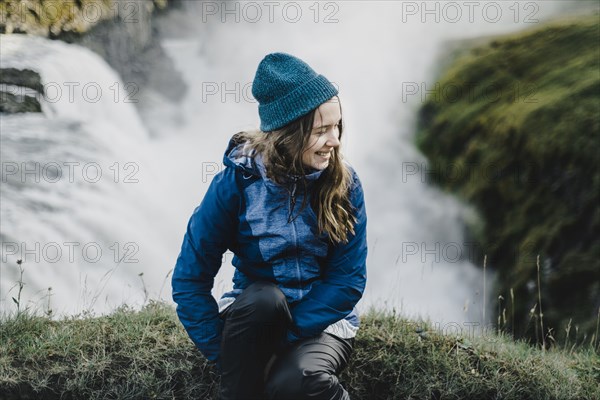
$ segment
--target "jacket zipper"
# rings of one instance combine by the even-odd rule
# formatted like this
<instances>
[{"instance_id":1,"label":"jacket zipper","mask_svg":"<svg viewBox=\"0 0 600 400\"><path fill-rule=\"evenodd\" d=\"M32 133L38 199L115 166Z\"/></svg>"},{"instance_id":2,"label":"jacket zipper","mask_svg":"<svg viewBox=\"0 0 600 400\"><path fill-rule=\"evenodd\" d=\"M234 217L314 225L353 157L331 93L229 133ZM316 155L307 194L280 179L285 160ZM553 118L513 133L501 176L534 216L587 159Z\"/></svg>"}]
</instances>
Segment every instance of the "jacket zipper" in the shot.
<instances>
[{"instance_id":1,"label":"jacket zipper","mask_svg":"<svg viewBox=\"0 0 600 400\"><path fill-rule=\"evenodd\" d=\"M298 177L293 177L294 182L290 194L290 211L288 217L288 223L289 223L294 220L292 218L294 208L296 201L295 195L296 193L297 183Z\"/></svg>"},{"instance_id":2,"label":"jacket zipper","mask_svg":"<svg viewBox=\"0 0 600 400\"><path fill-rule=\"evenodd\" d=\"M298 249L297 232L296 227L294 222L295 218L290 219L293 213L293 211L296 201L295 195L296 193L297 183L298 177L293 176L294 181L290 195L290 215L288 218L288 223L291 222L292 224L292 229L294 241L295 259L296 266L297 270L297 276L299 284L302 282L301 271L298 258Z\"/></svg>"}]
</instances>

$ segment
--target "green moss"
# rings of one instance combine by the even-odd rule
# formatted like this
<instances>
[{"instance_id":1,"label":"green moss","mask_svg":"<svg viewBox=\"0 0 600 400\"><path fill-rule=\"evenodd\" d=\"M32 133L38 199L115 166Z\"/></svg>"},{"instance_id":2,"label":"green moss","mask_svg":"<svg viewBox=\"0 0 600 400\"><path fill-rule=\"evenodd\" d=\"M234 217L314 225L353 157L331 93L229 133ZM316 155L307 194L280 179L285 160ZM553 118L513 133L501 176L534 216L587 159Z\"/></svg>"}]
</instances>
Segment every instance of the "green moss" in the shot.
<instances>
[{"instance_id":1,"label":"green moss","mask_svg":"<svg viewBox=\"0 0 600 400\"><path fill-rule=\"evenodd\" d=\"M451 177L441 173L434 178L439 185L477 206L485 222L484 234L477 238L488 257L488 264L499 272L497 292L507 299L512 287L516 296L515 306L507 311L516 315L515 327L506 326L520 335L533 336L529 311L537 302L537 270L536 255L540 254L542 298L546 326L553 328L555 337L562 337L570 319L589 337L594 333L600 300L600 222L599 214L600 196L600 69L599 24L596 16L553 22L544 27L496 39L486 45L475 48L455 61L440 80L439 91L422 106L416 143L440 172L457 165L471 172Z\"/></svg>"},{"instance_id":2,"label":"green moss","mask_svg":"<svg viewBox=\"0 0 600 400\"><path fill-rule=\"evenodd\" d=\"M139 18L139 7L148 7L152 10L156 9L161 10L166 9L169 0L162 0L127 2L119 6L118 1L114 0L32 0L28 1L12 0L0 2L0 33L26 33L48 37L58 37L62 34L82 34L89 31L92 27L104 21L119 17L128 22L133 22Z\"/></svg>"},{"instance_id":3,"label":"green moss","mask_svg":"<svg viewBox=\"0 0 600 400\"><path fill-rule=\"evenodd\" d=\"M172 307L166 304L153 302L139 311L123 307L109 315L100 317L82 316L56 321L26 312L3 318L0 331L3 343L0 349L0 396L4 399L80 399L120 398L137 399L164 399L217 398L218 378L213 369L195 348L180 324ZM599 398L600 361L590 345L580 346L575 351L561 350L542 351L493 332L477 337L468 329L458 335L444 335L427 324L404 320L387 313L372 311L363 316L350 363L339 377L353 398L362 399L503 399L586 399Z\"/></svg>"}]
</instances>

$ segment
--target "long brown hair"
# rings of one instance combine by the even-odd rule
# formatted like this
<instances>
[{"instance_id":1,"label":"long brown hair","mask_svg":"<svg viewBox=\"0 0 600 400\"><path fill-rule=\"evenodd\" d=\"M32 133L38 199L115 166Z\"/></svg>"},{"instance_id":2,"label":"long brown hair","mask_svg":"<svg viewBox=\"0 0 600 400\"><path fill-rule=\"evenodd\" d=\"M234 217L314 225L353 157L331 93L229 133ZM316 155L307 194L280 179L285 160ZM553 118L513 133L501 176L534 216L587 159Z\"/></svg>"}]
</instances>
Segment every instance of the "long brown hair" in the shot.
<instances>
[{"instance_id":1,"label":"long brown hair","mask_svg":"<svg viewBox=\"0 0 600 400\"><path fill-rule=\"evenodd\" d=\"M304 176L307 172L302 161L302 155L308 145L318 107L307 114L291 122L280 129L268 132L254 130L238 132L234 136L236 142L246 142L245 151L251 157L257 154L261 154L265 165L267 177L279 184L285 184L286 178L293 174L299 176L305 193L307 188L307 184ZM350 169L344 164L340 146L333 150L328 166L322 173L311 189L310 204L317 217L319 234L326 232L333 243L348 242L348 232L354 233L356 218L351 211L352 207L349 190L352 183L352 175ZM340 142L343 134L343 118L339 123ZM306 195L304 195L301 210L306 206Z\"/></svg>"}]
</instances>

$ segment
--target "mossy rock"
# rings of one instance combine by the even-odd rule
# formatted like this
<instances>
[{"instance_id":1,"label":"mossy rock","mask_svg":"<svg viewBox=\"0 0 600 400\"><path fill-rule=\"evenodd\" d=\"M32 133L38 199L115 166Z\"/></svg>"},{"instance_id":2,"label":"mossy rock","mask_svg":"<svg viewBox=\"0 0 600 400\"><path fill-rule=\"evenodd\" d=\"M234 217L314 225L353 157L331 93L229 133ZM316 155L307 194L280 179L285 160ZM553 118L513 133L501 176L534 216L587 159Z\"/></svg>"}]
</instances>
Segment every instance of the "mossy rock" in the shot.
<instances>
[{"instance_id":1,"label":"mossy rock","mask_svg":"<svg viewBox=\"0 0 600 400\"><path fill-rule=\"evenodd\" d=\"M169 0L136 1L126 0L32 0L28 1L12 0L0 1L0 33L24 33L53 38L68 36L76 36L87 32L94 26L103 21L111 20L118 17L129 22L137 21L139 11L138 7L145 7L150 10L163 10L167 8Z\"/></svg>"},{"instance_id":2,"label":"mossy rock","mask_svg":"<svg viewBox=\"0 0 600 400\"><path fill-rule=\"evenodd\" d=\"M487 45L478 47L457 59L440 79L438 90L421 108L416 143L431 161L433 170L442 171L433 177L438 184L476 206L485 221L484 234L477 239L487 256L488 266L498 271L497 294L510 301L512 288L516 304L506 300L500 305L508 316L515 315L514 327L509 319L501 324L518 335L535 337L535 321L529 313L533 307L538 314L538 254L544 324L552 329L555 340L563 337L570 322L579 328L579 340L586 333L588 341L595 332L600 304L600 175L600 66L599 27L597 15L553 22L539 28L491 40ZM458 166L469 172L450 177L443 172Z\"/></svg>"}]
</instances>

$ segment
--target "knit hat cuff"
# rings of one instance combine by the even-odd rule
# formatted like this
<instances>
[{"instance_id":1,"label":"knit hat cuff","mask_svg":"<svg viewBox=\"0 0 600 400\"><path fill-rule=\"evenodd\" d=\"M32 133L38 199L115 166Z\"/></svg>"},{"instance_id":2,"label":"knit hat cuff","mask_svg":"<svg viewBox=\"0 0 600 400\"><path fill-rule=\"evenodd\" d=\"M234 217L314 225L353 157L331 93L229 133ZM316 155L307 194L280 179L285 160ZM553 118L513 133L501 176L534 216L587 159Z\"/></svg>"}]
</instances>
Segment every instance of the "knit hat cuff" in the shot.
<instances>
[{"instance_id":1,"label":"knit hat cuff","mask_svg":"<svg viewBox=\"0 0 600 400\"><path fill-rule=\"evenodd\" d=\"M289 93L284 97L270 103L259 105L259 114L262 121L268 121L268 123L262 122L260 128L264 133L281 128L289 123L311 111L338 94L338 90L333 85L324 75L318 75L313 79Z\"/></svg>"}]
</instances>

